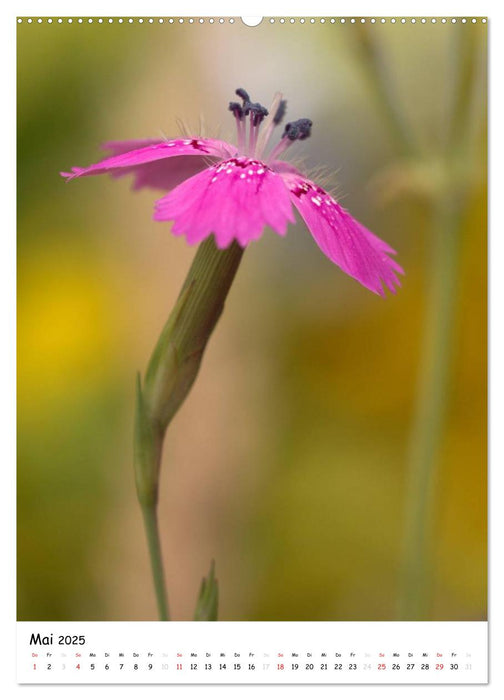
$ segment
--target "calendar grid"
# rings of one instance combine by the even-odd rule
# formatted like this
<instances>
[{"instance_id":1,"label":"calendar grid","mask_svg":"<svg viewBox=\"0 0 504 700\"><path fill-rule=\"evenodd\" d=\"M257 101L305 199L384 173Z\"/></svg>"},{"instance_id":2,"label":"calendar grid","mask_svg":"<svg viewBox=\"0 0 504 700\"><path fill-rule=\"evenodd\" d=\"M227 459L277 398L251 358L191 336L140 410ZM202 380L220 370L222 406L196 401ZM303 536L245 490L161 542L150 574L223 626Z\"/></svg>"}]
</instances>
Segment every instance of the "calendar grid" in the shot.
<instances>
[{"instance_id":1,"label":"calendar grid","mask_svg":"<svg viewBox=\"0 0 504 700\"><path fill-rule=\"evenodd\" d=\"M475 684L487 682L487 622L171 622L100 622L44 623L19 622L18 627L18 682L28 684L73 683L162 683L171 684L254 683L378 683Z\"/></svg>"}]
</instances>

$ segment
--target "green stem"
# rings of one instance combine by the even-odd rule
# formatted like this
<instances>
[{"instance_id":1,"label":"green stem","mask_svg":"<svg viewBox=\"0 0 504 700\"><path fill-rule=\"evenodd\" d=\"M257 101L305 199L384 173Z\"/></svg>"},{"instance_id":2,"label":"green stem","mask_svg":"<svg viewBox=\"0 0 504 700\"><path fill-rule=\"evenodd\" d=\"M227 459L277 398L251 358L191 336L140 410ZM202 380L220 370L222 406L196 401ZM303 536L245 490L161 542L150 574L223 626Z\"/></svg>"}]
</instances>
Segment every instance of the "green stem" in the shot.
<instances>
[{"instance_id":1,"label":"green stem","mask_svg":"<svg viewBox=\"0 0 504 700\"><path fill-rule=\"evenodd\" d=\"M458 269L460 227L466 195L458 170L458 160L467 155L469 117L472 97L475 40L474 33L459 31L455 37L458 43L457 57L455 97L446 139L445 165L449 187L440 191L432 205L430 278L427 283L428 294L418 386L409 449L401 591L399 597L399 619L422 619L428 616L429 594L428 587L431 565L429 546L431 542L436 501L437 461L446 409L453 326L456 302L455 288ZM367 29L359 26L357 43L363 68L385 120L403 157L418 158L420 154L414 138L394 99L378 47Z\"/></svg>"},{"instance_id":2,"label":"green stem","mask_svg":"<svg viewBox=\"0 0 504 700\"><path fill-rule=\"evenodd\" d=\"M225 250L218 249L211 236L200 245L173 310L163 330L149 362L143 386L139 376L137 382L134 452L135 474L138 500L142 507L160 619L169 619L157 516L157 506L163 443L167 427L187 396L197 376L205 348L224 307L224 303L243 255L243 250L235 241Z\"/></svg>"},{"instance_id":3,"label":"green stem","mask_svg":"<svg viewBox=\"0 0 504 700\"><path fill-rule=\"evenodd\" d=\"M151 562L152 573L157 603L159 619L162 621L166 621L170 620L162 558L156 505L151 506L142 506L142 510L147 538L149 554Z\"/></svg>"},{"instance_id":4,"label":"green stem","mask_svg":"<svg viewBox=\"0 0 504 700\"><path fill-rule=\"evenodd\" d=\"M353 28L357 34L358 40L355 45L360 55L360 66L364 73L369 89L374 95L375 102L382 113L384 123L388 125L391 135L395 142L398 151L405 157L411 157L415 155L415 141L405 119L398 108L397 103L392 93L391 87L392 83L385 67L383 56L379 49L376 39L371 36L371 30L357 23Z\"/></svg>"},{"instance_id":5,"label":"green stem","mask_svg":"<svg viewBox=\"0 0 504 700\"><path fill-rule=\"evenodd\" d=\"M453 346L453 329L456 304L456 282L459 266L460 228L468 195L466 185L459 171L460 161L468 158L469 130L476 44L473 32L458 32L455 36L457 43L457 62L455 96L446 143L446 166L450 191L441 190L433 207L431 241L431 277L428 281L428 295L423 337L423 344L415 410L409 448L401 593L399 597L399 619L418 620L429 619L432 572L432 546L437 502L438 462L447 403L451 353Z\"/></svg>"},{"instance_id":6,"label":"green stem","mask_svg":"<svg viewBox=\"0 0 504 700\"><path fill-rule=\"evenodd\" d=\"M458 26L454 34L454 39L451 53L456 59L454 81L456 85L452 107L450 112L449 129L447 136L448 150L455 155L460 148L467 144L470 127L471 107L475 82L476 64L475 58L478 48L478 34L474 31L464 31L465 27Z\"/></svg>"},{"instance_id":7,"label":"green stem","mask_svg":"<svg viewBox=\"0 0 504 700\"><path fill-rule=\"evenodd\" d=\"M461 207L457 197L449 197L433 207L431 276L427 282L428 296L426 307L421 361L409 450L405 515L404 548L402 563L402 582L398 613L399 619L420 620L428 618L430 593L429 588L431 561L429 548L432 538L436 507L438 451L440 446L446 408L456 299L455 288L458 270L459 234Z\"/></svg>"}]
</instances>

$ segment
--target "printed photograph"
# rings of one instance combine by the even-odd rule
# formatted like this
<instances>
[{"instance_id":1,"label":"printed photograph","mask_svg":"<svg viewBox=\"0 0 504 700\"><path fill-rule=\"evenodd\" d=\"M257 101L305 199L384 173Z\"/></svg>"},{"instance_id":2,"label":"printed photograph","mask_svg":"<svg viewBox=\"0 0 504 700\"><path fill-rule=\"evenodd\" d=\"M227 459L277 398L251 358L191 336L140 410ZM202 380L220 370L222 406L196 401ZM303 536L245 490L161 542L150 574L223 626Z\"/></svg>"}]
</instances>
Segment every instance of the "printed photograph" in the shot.
<instances>
[{"instance_id":1,"label":"printed photograph","mask_svg":"<svg viewBox=\"0 0 504 700\"><path fill-rule=\"evenodd\" d=\"M487 620L487 27L483 22L409 19L406 23L355 18L265 18L253 28L238 18L94 18L21 21L17 28L17 620L22 621L100 621L171 620L276 621Z\"/></svg>"}]
</instances>

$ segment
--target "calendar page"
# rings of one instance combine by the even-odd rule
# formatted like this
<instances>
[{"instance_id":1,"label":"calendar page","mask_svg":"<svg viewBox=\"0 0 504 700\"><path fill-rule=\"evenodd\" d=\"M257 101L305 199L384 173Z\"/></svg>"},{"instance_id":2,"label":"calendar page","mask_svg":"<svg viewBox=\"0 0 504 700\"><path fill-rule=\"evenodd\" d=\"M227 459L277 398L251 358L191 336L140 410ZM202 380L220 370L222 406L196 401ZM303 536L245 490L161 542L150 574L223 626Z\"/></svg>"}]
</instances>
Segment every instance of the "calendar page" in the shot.
<instances>
[{"instance_id":1,"label":"calendar page","mask_svg":"<svg viewBox=\"0 0 504 700\"><path fill-rule=\"evenodd\" d=\"M479 16L314 16L296 14L255 17L212 15L17 16L18 252L17 676L18 684L487 684L487 329L487 171L487 18Z\"/></svg>"}]
</instances>

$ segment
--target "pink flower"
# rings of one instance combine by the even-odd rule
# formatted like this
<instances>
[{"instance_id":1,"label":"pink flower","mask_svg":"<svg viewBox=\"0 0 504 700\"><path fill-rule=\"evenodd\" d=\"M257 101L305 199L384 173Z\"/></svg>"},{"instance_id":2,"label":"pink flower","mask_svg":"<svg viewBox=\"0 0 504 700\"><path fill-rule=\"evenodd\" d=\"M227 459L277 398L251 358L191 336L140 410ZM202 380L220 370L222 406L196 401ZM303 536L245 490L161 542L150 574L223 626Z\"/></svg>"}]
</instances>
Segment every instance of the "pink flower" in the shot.
<instances>
[{"instance_id":1,"label":"pink flower","mask_svg":"<svg viewBox=\"0 0 504 700\"><path fill-rule=\"evenodd\" d=\"M296 141L310 137L312 122L308 119L301 119L286 125L281 139L266 156L265 151L274 130L284 118L286 103L278 94L269 112L259 103L252 103L246 91L240 89L235 92L243 101L230 103L229 108L236 120L238 142L236 146L221 140L205 138L157 139L106 143L103 147L112 152L112 156L86 168L73 168L71 173L60 173L69 180L77 177L107 173L117 177L132 173L134 177L134 189L148 187L169 192L156 202L154 219L158 221L173 221L172 232L176 235L185 235L188 243L195 244L214 234L217 247L226 249L234 239L242 247L261 236L266 225L280 235L286 235L288 222L295 222L292 205L297 209L323 253L343 270L373 292L384 296L382 282L393 292L400 283L396 273L404 274L402 268L390 256L396 252L358 222L326 191L301 173L297 168L278 157Z\"/></svg>"}]
</instances>

